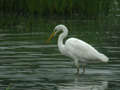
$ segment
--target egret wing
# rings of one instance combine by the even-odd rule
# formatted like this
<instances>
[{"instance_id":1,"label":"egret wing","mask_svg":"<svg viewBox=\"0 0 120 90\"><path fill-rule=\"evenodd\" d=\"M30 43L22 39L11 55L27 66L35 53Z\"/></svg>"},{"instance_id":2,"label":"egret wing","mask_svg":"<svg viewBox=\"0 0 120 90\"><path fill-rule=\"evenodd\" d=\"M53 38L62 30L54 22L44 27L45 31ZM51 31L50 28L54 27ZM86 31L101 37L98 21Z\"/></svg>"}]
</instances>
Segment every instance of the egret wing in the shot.
<instances>
[{"instance_id":1,"label":"egret wing","mask_svg":"<svg viewBox=\"0 0 120 90\"><path fill-rule=\"evenodd\" d=\"M68 54L70 54L79 59L84 60L82 59L86 60L90 60L88 59L95 60L100 58L98 58L99 56L99 52L97 50L87 43L81 40L75 38L71 38L67 40L65 44L66 49L68 52Z\"/></svg>"}]
</instances>

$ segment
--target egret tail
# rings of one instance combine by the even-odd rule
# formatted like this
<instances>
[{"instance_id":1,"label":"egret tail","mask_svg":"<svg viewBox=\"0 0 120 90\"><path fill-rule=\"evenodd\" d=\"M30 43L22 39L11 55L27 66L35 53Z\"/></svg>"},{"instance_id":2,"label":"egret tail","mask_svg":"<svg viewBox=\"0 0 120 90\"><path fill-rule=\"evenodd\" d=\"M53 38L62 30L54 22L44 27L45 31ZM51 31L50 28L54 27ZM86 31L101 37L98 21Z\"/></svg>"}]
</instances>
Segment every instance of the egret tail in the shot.
<instances>
[{"instance_id":1,"label":"egret tail","mask_svg":"<svg viewBox=\"0 0 120 90\"><path fill-rule=\"evenodd\" d=\"M103 62L108 62L109 60L109 58L103 54L100 54L100 60Z\"/></svg>"}]
</instances>

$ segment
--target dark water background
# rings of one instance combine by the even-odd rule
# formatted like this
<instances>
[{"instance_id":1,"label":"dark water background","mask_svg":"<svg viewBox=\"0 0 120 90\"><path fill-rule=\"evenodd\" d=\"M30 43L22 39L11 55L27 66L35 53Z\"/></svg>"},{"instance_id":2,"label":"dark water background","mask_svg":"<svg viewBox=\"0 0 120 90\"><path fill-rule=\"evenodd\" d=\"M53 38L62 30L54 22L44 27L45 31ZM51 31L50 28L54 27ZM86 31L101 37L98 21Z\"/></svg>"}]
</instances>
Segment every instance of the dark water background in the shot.
<instances>
[{"instance_id":1,"label":"dark water background","mask_svg":"<svg viewBox=\"0 0 120 90\"><path fill-rule=\"evenodd\" d=\"M33 23L32 26L28 27L28 29L24 28L26 25L22 24L17 26L5 28L1 28L0 37L0 90L5 90L6 87L10 86L11 90L119 90L120 88L120 30L116 26L112 26L101 24L97 22L89 21L69 20L65 21L59 20L61 21L48 21L44 23L41 24ZM80 74L79 76L75 75L76 71L76 69L73 65L73 63L71 59L64 56L59 53L57 46L57 37L54 38L50 43L46 43L46 41L53 29L55 25L59 24L61 23L65 24L68 28L69 29L69 33L68 37L75 37L83 40L89 43L93 46L99 51L107 55L110 59L109 63L106 64L102 63L94 64L90 64L87 66L86 73L85 75ZM29 31L30 28L33 31Z\"/></svg>"}]
</instances>

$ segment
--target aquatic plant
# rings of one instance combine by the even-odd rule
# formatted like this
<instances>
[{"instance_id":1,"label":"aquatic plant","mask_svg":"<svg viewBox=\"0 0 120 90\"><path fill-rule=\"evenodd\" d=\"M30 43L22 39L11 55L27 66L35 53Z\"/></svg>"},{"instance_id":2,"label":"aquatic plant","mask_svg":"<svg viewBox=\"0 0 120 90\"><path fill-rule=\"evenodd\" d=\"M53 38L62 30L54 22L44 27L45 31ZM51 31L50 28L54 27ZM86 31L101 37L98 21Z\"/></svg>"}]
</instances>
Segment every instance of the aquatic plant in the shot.
<instances>
[{"instance_id":1,"label":"aquatic plant","mask_svg":"<svg viewBox=\"0 0 120 90\"><path fill-rule=\"evenodd\" d=\"M4 90L10 90L11 84L9 84L7 88Z\"/></svg>"},{"instance_id":2,"label":"aquatic plant","mask_svg":"<svg viewBox=\"0 0 120 90\"><path fill-rule=\"evenodd\" d=\"M17 15L22 15L20 14L25 15L27 14L32 15L30 14L34 15L38 15L37 14L41 16L47 15L48 16L56 15L61 16L61 15L65 16L63 15L71 16L76 15L88 17L96 17L101 13L105 13L106 15L109 9L109 6L111 2L110 0L51 0L53 1L49 0L0 0L0 14L11 13L17 13Z\"/></svg>"}]
</instances>

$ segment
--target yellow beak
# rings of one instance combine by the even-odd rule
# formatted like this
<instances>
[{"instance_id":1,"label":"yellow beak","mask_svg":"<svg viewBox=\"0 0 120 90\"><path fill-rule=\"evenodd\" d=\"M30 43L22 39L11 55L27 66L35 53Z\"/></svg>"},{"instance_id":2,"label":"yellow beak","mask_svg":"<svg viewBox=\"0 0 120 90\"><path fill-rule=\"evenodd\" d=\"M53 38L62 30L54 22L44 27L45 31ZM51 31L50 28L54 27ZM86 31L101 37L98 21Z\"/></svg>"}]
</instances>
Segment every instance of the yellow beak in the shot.
<instances>
[{"instance_id":1,"label":"yellow beak","mask_svg":"<svg viewBox=\"0 0 120 90\"><path fill-rule=\"evenodd\" d=\"M50 36L47 41L47 43L52 39L55 34L55 32L53 32Z\"/></svg>"}]
</instances>

